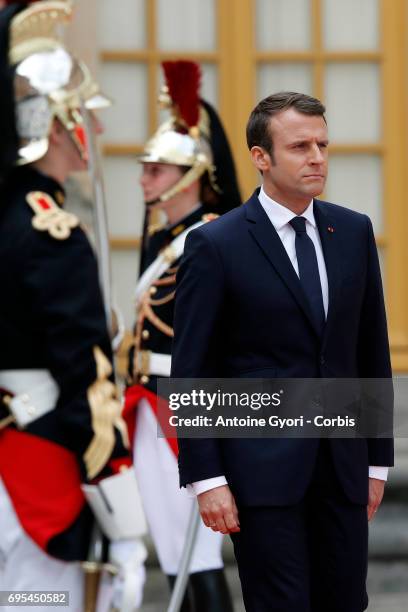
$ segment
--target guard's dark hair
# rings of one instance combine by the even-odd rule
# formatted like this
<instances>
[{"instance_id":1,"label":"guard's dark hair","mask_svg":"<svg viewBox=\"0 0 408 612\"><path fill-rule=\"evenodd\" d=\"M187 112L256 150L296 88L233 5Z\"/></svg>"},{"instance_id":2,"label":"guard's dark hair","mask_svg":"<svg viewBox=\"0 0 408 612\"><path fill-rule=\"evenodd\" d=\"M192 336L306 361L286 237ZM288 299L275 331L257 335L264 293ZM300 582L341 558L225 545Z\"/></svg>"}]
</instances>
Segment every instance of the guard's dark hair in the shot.
<instances>
[{"instance_id":1,"label":"guard's dark hair","mask_svg":"<svg viewBox=\"0 0 408 612\"><path fill-rule=\"evenodd\" d=\"M291 92L280 92L269 96L258 103L251 113L247 124L246 133L248 149L250 149L254 146L259 146L266 150L273 159L273 141L270 129L270 119L274 116L283 111L293 108L299 113L311 116L322 116L325 121L325 106L316 98L301 93Z\"/></svg>"}]
</instances>

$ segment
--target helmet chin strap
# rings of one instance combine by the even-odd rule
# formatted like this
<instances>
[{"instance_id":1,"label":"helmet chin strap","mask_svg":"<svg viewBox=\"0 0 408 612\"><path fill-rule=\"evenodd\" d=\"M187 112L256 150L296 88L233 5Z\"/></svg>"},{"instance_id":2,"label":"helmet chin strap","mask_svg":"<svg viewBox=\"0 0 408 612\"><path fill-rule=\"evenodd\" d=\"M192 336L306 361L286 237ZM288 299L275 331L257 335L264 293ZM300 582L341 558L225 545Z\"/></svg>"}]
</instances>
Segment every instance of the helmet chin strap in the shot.
<instances>
[{"instance_id":1,"label":"helmet chin strap","mask_svg":"<svg viewBox=\"0 0 408 612\"><path fill-rule=\"evenodd\" d=\"M80 112L77 110L63 109L65 110L59 110L54 114L67 131L69 136L74 144L82 160L88 163L89 159L89 155L87 137L86 131L83 118Z\"/></svg>"},{"instance_id":2,"label":"helmet chin strap","mask_svg":"<svg viewBox=\"0 0 408 612\"><path fill-rule=\"evenodd\" d=\"M150 208L156 204L166 202L191 185L195 181L199 179L206 171L210 171L212 167L209 163L207 157L202 154L198 154L194 163L185 174L182 175L179 181L178 181L171 187L157 198L145 202L146 207ZM159 218L159 212L166 212L157 210L158 216L153 219L149 222L148 231L150 236L166 226L167 222Z\"/></svg>"},{"instance_id":3,"label":"helmet chin strap","mask_svg":"<svg viewBox=\"0 0 408 612\"><path fill-rule=\"evenodd\" d=\"M191 185L195 181L199 179L205 172L210 170L210 165L207 157L203 154L198 154L193 164L190 168L173 187L170 188L160 196L160 201L165 202L169 200L177 194Z\"/></svg>"},{"instance_id":4,"label":"helmet chin strap","mask_svg":"<svg viewBox=\"0 0 408 612\"><path fill-rule=\"evenodd\" d=\"M89 160L89 155L88 146L85 129L82 125L76 125L74 129L69 132L70 135L79 153L82 160L88 162Z\"/></svg>"},{"instance_id":5,"label":"helmet chin strap","mask_svg":"<svg viewBox=\"0 0 408 612\"><path fill-rule=\"evenodd\" d=\"M166 202L185 189L190 186L193 182L197 180L207 171L211 174L212 167L209 163L207 158L205 155L199 154L194 163L189 169L173 186L156 198L145 202L146 207L150 207L161 202Z\"/></svg>"},{"instance_id":6,"label":"helmet chin strap","mask_svg":"<svg viewBox=\"0 0 408 612\"><path fill-rule=\"evenodd\" d=\"M157 198L149 201L145 201L145 206L148 208L162 201L160 197Z\"/></svg>"},{"instance_id":7,"label":"helmet chin strap","mask_svg":"<svg viewBox=\"0 0 408 612\"><path fill-rule=\"evenodd\" d=\"M180 186L183 180L186 175L183 175L177 182L170 187L163 193L154 199L145 202L145 205L148 209L156 204L166 202L170 199L179 193L182 189L186 187L184 183ZM188 175L191 171L190 169L186 174Z\"/></svg>"}]
</instances>

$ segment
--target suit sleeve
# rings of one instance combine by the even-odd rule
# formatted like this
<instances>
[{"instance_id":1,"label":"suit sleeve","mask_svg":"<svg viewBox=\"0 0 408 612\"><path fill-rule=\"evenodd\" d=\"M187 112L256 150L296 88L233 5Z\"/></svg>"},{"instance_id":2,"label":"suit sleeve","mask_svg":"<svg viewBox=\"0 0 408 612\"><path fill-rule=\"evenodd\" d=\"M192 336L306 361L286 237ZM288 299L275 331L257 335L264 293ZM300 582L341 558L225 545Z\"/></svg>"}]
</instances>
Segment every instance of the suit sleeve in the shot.
<instances>
[{"instance_id":1,"label":"suit sleeve","mask_svg":"<svg viewBox=\"0 0 408 612\"><path fill-rule=\"evenodd\" d=\"M379 260L371 221L367 216L367 242L368 256L366 289L361 314L358 345L358 365L360 378L373 379L379 379L379 390L382 396L382 401L387 402L386 411L392 410L393 396L392 377L386 315ZM368 443L368 460L370 466L390 466L394 465L393 440L389 438L369 438Z\"/></svg>"},{"instance_id":2,"label":"suit sleeve","mask_svg":"<svg viewBox=\"0 0 408 612\"><path fill-rule=\"evenodd\" d=\"M178 271L175 307L174 335L171 378L211 378L220 376L221 334L221 324L225 287L222 261L215 246L208 235L200 229L191 232L187 237L184 254ZM179 466L181 486L209 478L224 475L218 440L214 439L179 439Z\"/></svg>"},{"instance_id":3,"label":"suit sleeve","mask_svg":"<svg viewBox=\"0 0 408 612\"><path fill-rule=\"evenodd\" d=\"M109 422L109 409L113 408L108 397L92 406L88 391L98 378L94 348L98 347L108 360L112 361L111 348L99 282L96 259L88 240L81 228L75 228L68 239L62 241L56 240L45 233L31 232L25 260L24 282L25 292L30 305L29 314L31 321L44 340L44 350L47 363L43 366L49 369L60 390L55 417L58 421L55 431L57 436L63 436L58 442L77 454L85 480L89 474L83 459L91 441L95 441L96 423L101 418ZM119 432L111 425L114 439L109 458L113 460L126 455ZM107 447L102 445L100 449L105 456ZM98 469L98 476L103 473Z\"/></svg>"}]
</instances>

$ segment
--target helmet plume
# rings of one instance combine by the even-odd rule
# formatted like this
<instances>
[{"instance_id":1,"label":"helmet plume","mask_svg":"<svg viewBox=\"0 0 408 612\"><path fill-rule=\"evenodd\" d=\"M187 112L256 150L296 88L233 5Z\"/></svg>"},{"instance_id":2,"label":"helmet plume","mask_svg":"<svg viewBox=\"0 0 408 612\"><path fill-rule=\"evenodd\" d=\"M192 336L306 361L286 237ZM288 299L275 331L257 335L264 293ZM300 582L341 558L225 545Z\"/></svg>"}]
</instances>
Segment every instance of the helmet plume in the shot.
<instances>
[{"instance_id":1,"label":"helmet plume","mask_svg":"<svg viewBox=\"0 0 408 612\"><path fill-rule=\"evenodd\" d=\"M200 112L200 100L199 93L201 81L201 70L198 64L195 62L184 60L166 61L162 63L169 95L179 119L183 121L189 129L198 125Z\"/></svg>"}]
</instances>

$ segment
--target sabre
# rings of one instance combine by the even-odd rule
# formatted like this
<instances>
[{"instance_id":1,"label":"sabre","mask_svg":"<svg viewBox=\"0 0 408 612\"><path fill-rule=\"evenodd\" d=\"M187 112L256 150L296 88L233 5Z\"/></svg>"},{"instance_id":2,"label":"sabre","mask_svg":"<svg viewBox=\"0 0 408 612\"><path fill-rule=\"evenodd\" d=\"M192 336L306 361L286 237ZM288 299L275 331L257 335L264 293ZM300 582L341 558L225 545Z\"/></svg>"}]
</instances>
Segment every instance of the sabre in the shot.
<instances>
[{"instance_id":1,"label":"sabre","mask_svg":"<svg viewBox=\"0 0 408 612\"><path fill-rule=\"evenodd\" d=\"M103 296L106 315L109 331L112 332L112 314L111 307L112 303L110 250L105 192L104 187L99 150L94 139L90 114L83 102L81 108L85 131L88 151L88 171L92 182L93 198L93 213L100 283Z\"/></svg>"},{"instance_id":2,"label":"sabre","mask_svg":"<svg viewBox=\"0 0 408 612\"><path fill-rule=\"evenodd\" d=\"M194 503L190 514L189 521L178 573L167 612L179 612L181 607L186 589L192 557L197 537L200 521L200 515L197 503Z\"/></svg>"},{"instance_id":3,"label":"sabre","mask_svg":"<svg viewBox=\"0 0 408 612\"><path fill-rule=\"evenodd\" d=\"M82 99L81 112L86 138L88 158L88 171L92 183L93 199L93 215L99 276L108 328L109 332L112 333L111 288L111 272L106 204L99 152L94 138L90 114ZM103 554L103 535L98 523L94 521L90 546L87 561L82 564L85 576L85 612L96 612L97 606L97 600L102 570L107 569L113 574L116 570L110 565L104 563Z\"/></svg>"}]
</instances>

